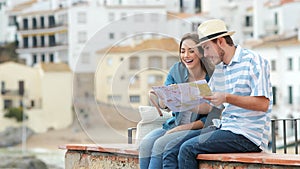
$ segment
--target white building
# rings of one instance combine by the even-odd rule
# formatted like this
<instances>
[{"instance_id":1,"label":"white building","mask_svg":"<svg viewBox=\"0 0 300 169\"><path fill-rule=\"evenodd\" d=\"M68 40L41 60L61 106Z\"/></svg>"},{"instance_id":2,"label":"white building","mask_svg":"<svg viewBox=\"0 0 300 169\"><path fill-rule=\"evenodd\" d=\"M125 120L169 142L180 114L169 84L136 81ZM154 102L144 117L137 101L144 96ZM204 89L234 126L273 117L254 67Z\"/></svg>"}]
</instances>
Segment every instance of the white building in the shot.
<instances>
[{"instance_id":1,"label":"white building","mask_svg":"<svg viewBox=\"0 0 300 169\"><path fill-rule=\"evenodd\" d=\"M16 33L17 27L16 23L17 23L15 15L10 15L8 12L10 9L19 4L27 0L20 0L16 1L12 0L0 0L0 21L1 19L0 26L0 45L3 44L7 43L14 42L17 40Z\"/></svg>"},{"instance_id":2,"label":"white building","mask_svg":"<svg viewBox=\"0 0 300 169\"><path fill-rule=\"evenodd\" d=\"M45 132L50 129L61 129L69 126L73 122L72 103L71 85L72 81L72 76L71 71L66 64L40 64L35 67L30 67L12 62L7 62L0 65L0 78L1 84L0 107L0 119L1 125L0 130L4 130L7 126L21 125L14 120L11 120L4 117L6 110L11 107L24 107L24 111L28 118L25 124L36 132Z\"/></svg>"}]
</instances>

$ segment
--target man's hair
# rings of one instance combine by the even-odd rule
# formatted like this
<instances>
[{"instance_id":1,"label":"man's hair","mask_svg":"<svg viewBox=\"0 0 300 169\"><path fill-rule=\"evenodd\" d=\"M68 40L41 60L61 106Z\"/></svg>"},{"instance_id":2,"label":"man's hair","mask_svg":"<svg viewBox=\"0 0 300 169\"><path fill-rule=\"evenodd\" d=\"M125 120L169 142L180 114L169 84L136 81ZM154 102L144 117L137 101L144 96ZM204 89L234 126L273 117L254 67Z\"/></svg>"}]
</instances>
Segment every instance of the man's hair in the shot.
<instances>
[{"instance_id":1,"label":"man's hair","mask_svg":"<svg viewBox=\"0 0 300 169\"><path fill-rule=\"evenodd\" d=\"M234 44L232 38L228 35L220 38L224 38L226 42L229 46L234 46ZM218 37L217 39L213 39L212 42L217 43L217 41Z\"/></svg>"}]
</instances>

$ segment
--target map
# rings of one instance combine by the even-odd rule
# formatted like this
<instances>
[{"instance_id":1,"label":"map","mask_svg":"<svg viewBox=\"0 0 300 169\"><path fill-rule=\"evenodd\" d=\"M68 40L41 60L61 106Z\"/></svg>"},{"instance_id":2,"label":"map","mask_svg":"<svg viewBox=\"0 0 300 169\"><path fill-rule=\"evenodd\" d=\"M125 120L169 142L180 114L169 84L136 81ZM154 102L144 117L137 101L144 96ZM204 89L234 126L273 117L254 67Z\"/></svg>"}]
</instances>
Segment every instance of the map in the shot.
<instances>
[{"instance_id":1,"label":"map","mask_svg":"<svg viewBox=\"0 0 300 169\"><path fill-rule=\"evenodd\" d=\"M156 94L159 98L159 99L163 100L166 106L171 110L175 112L180 112L184 111L189 110L204 102L207 102L201 97L204 96L212 95L212 93L206 81L207 80L200 80L198 81L186 83L174 84L167 86L153 86L152 88Z\"/></svg>"}]
</instances>

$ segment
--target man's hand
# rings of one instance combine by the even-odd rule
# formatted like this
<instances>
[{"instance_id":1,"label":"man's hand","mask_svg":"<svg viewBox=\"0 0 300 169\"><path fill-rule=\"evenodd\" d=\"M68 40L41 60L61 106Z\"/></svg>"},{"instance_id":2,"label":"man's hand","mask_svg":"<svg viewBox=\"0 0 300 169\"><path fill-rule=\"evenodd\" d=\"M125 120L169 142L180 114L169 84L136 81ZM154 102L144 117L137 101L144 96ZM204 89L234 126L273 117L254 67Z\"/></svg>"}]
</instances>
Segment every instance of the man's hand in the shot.
<instances>
[{"instance_id":1,"label":"man's hand","mask_svg":"<svg viewBox=\"0 0 300 169\"><path fill-rule=\"evenodd\" d=\"M215 94L214 92L212 96L203 96L203 99L205 99L211 102L213 105L218 106L226 102L226 93L224 93L216 92Z\"/></svg>"}]
</instances>

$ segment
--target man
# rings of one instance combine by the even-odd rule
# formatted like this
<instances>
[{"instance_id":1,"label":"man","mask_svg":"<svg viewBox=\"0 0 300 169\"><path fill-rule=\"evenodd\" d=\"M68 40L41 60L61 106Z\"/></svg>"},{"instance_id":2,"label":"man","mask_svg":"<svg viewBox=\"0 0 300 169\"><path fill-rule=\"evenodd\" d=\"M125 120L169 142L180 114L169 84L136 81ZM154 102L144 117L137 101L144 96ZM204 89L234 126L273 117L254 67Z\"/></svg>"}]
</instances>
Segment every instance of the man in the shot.
<instances>
[{"instance_id":1,"label":"man","mask_svg":"<svg viewBox=\"0 0 300 169\"><path fill-rule=\"evenodd\" d=\"M239 45L235 46L230 36L235 32L228 31L224 22L218 19L213 19L202 23L198 28L200 42L197 46L201 46L204 50L204 57L209 58L217 66L210 81L210 86L214 95L203 97L216 106L224 105L224 109L222 113L221 124L217 126L217 130L191 138L183 143L180 148L178 158L178 164L180 169L185 169L198 168L197 154L220 153L255 152L260 152L267 148L268 142L268 136L270 128L270 114L272 106L272 87L270 81L269 66L268 61L253 51L241 48Z\"/></svg>"}]
</instances>

